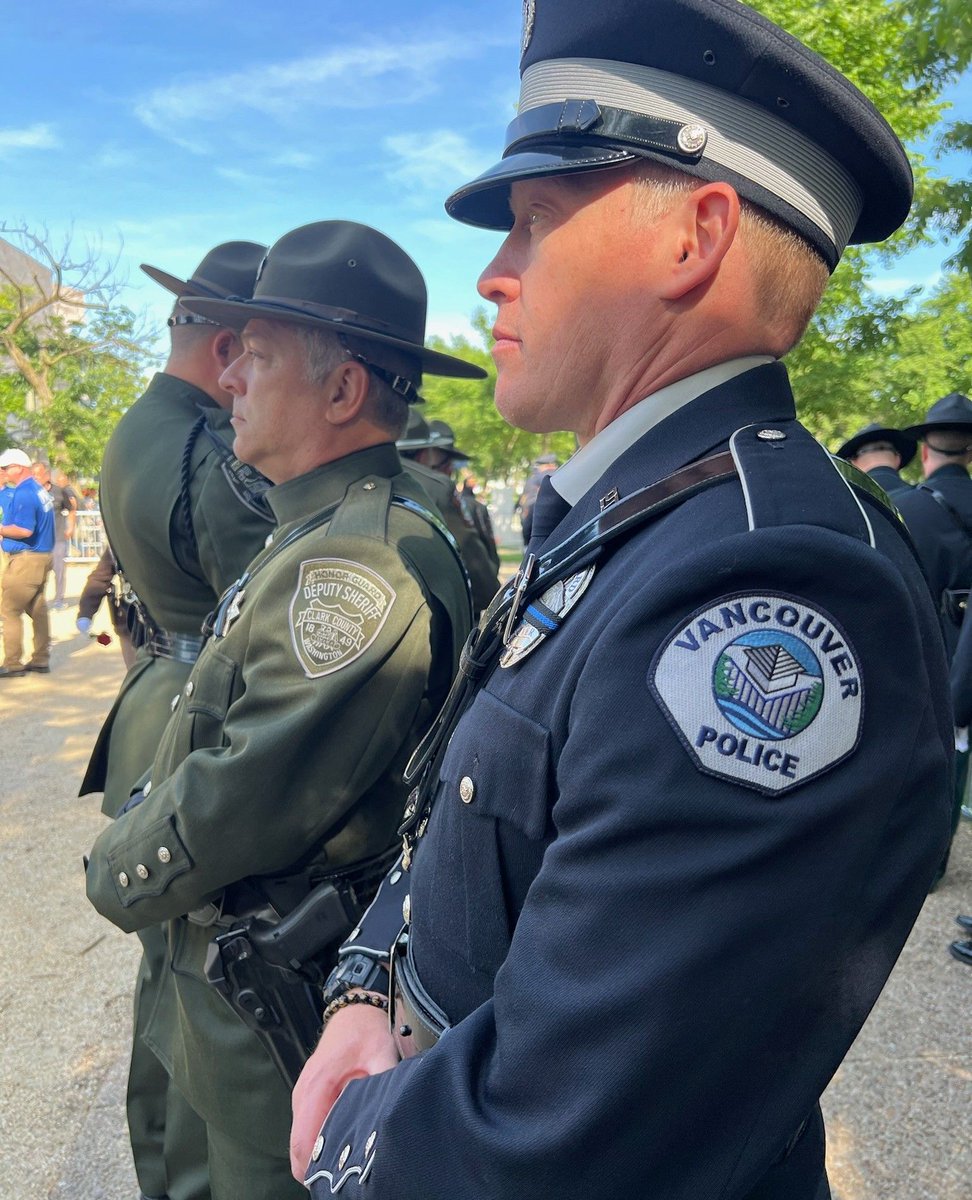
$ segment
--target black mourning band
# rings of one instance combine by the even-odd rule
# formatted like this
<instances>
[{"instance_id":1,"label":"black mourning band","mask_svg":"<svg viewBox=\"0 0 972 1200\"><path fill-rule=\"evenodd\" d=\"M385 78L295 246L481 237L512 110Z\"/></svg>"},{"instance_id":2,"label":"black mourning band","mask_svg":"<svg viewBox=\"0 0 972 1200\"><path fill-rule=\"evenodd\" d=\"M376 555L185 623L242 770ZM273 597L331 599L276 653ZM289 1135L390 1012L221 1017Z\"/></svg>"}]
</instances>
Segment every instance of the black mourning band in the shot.
<instances>
[{"instance_id":1,"label":"black mourning band","mask_svg":"<svg viewBox=\"0 0 972 1200\"><path fill-rule=\"evenodd\" d=\"M528 148L529 143L550 143L551 139L561 141L575 137L586 143L597 141L633 149L641 146L648 150L669 154L682 161L696 163L702 157L707 141L706 131L701 125L645 115L628 110L600 105L594 99L568 99L561 103L545 104L527 110L512 121L507 128L505 155Z\"/></svg>"}]
</instances>

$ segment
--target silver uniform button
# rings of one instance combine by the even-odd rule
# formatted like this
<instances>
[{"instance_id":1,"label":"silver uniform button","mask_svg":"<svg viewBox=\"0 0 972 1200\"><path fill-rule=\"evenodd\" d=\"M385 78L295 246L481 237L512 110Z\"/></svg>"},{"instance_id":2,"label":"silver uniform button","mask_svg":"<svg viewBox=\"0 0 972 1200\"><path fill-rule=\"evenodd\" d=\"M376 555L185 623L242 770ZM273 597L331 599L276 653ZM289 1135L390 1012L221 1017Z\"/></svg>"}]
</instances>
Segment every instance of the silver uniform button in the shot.
<instances>
[{"instance_id":1,"label":"silver uniform button","mask_svg":"<svg viewBox=\"0 0 972 1200\"><path fill-rule=\"evenodd\" d=\"M377 1136L376 1131L372 1131L367 1140L365 1146L365 1152L366 1154L370 1153L374 1146Z\"/></svg>"},{"instance_id":2,"label":"silver uniform button","mask_svg":"<svg viewBox=\"0 0 972 1200\"><path fill-rule=\"evenodd\" d=\"M757 432L757 439L767 441L780 441L786 439L786 434L780 430L770 429L765 429Z\"/></svg>"},{"instance_id":3,"label":"silver uniform button","mask_svg":"<svg viewBox=\"0 0 972 1200\"><path fill-rule=\"evenodd\" d=\"M475 785L473 780L469 776L465 776L460 780L459 791L460 797L464 804L471 804L475 795Z\"/></svg>"},{"instance_id":4,"label":"silver uniform button","mask_svg":"<svg viewBox=\"0 0 972 1200\"><path fill-rule=\"evenodd\" d=\"M144 880L148 879L150 873L147 867L143 864L140 863L136 865L135 870L140 879Z\"/></svg>"},{"instance_id":5,"label":"silver uniform button","mask_svg":"<svg viewBox=\"0 0 972 1200\"><path fill-rule=\"evenodd\" d=\"M410 894L406 894L403 900L402 909L403 920L406 924L410 923L411 913Z\"/></svg>"},{"instance_id":6,"label":"silver uniform button","mask_svg":"<svg viewBox=\"0 0 972 1200\"><path fill-rule=\"evenodd\" d=\"M319 1135L316 1140L313 1148L312 1157L312 1161L318 1161L323 1150L325 1140L323 1136Z\"/></svg>"},{"instance_id":7,"label":"silver uniform button","mask_svg":"<svg viewBox=\"0 0 972 1200\"><path fill-rule=\"evenodd\" d=\"M170 705L170 711L174 712L179 703L180 697L179 693L172 698Z\"/></svg>"},{"instance_id":8,"label":"silver uniform button","mask_svg":"<svg viewBox=\"0 0 972 1200\"><path fill-rule=\"evenodd\" d=\"M190 680L187 684L185 688L185 695L190 698L193 693L194 689L194 682Z\"/></svg>"},{"instance_id":9,"label":"silver uniform button","mask_svg":"<svg viewBox=\"0 0 972 1200\"><path fill-rule=\"evenodd\" d=\"M342 1151L338 1160L338 1168L343 1169L350 1155L352 1148L350 1144L347 1144Z\"/></svg>"},{"instance_id":10,"label":"silver uniform button","mask_svg":"<svg viewBox=\"0 0 972 1200\"><path fill-rule=\"evenodd\" d=\"M171 852L166 846L159 846L157 853L157 857L161 863L166 864L171 861Z\"/></svg>"},{"instance_id":11,"label":"silver uniform button","mask_svg":"<svg viewBox=\"0 0 972 1200\"><path fill-rule=\"evenodd\" d=\"M127 873L123 871L121 871L118 876L118 880L119 884L123 887L128 887L130 883L129 877Z\"/></svg>"},{"instance_id":12,"label":"silver uniform button","mask_svg":"<svg viewBox=\"0 0 972 1200\"><path fill-rule=\"evenodd\" d=\"M363 490L367 490L370 491L375 489L376 483L368 481L363 486Z\"/></svg>"},{"instance_id":13,"label":"silver uniform button","mask_svg":"<svg viewBox=\"0 0 972 1200\"><path fill-rule=\"evenodd\" d=\"M402 877L402 871L397 869L393 871L389 878L389 884L393 886L399 882Z\"/></svg>"},{"instance_id":14,"label":"silver uniform button","mask_svg":"<svg viewBox=\"0 0 972 1200\"><path fill-rule=\"evenodd\" d=\"M682 126L677 135L677 145L685 153L696 153L705 147L707 140L707 131L704 126L696 123L692 123Z\"/></svg>"}]
</instances>

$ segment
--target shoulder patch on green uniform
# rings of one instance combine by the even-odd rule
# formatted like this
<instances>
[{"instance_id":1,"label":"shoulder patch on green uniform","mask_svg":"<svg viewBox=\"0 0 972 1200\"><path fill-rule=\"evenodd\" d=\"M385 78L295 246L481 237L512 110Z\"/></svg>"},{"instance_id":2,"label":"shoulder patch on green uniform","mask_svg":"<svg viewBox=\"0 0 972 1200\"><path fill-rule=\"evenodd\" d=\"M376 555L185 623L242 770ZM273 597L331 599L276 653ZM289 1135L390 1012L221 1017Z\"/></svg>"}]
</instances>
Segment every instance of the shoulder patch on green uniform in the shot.
<instances>
[{"instance_id":1,"label":"shoulder patch on green uniform","mask_svg":"<svg viewBox=\"0 0 972 1200\"><path fill-rule=\"evenodd\" d=\"M396 592L381 576L360 563L339 559L314 559L301 562L297 587L291 602L289 614L291 636L297 658L308 678L317 678L344 668L363 654L378 636L396 598Z\"/></svg>"}]
</instances>

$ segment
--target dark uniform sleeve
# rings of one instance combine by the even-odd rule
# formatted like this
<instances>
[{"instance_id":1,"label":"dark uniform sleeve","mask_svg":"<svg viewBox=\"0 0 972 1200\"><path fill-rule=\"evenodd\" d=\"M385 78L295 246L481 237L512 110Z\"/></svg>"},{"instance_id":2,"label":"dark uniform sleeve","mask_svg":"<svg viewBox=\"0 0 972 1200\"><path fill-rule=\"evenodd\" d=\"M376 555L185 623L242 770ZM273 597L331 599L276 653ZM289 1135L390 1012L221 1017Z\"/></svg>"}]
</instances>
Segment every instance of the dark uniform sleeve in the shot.
<instances>
[{"instance_id":1,"label":"dark uniform sleeve","mask_svg":"<svg viewBox=\"0 0 972 1200\"><path fill-rule=\"evenodd\" d=\"M207 646L182 693L153 768L153 779L159 779L161 762L179 763L171 774L155 783L143 803L104 829L93 847L87 873L87 894L97 910L127 932L191 912L228 884L250 875L284 870L334 828L400 755L421 707L429 663L429 609L394 549L373 544L368 562L397 592L377 638L358 659L322 678L308 678L295 652L288 615L300 568L278 572L259 604L224 640ZM352 539L329 538L327 556L354 562L357 547Z\"/></svg>"},{"instance_id":2,"label":"dark uniform sleeve","mask_svg":"<svg viewBox=\"0 0 972 1200\"><path fill-rule=\"evenodd\" d=\"M651 1197L661 1200L743 1197L787 1151L875 1000L921 903L947 834L948 719L942 695L944 665L921 644L934 629L917 575L907 587L895 562L831 531L784 528L725 538L703 552L687 550L619 606L591 646L569 696L565 731L546 727L487 691L464 717L450 743L428 843L445 831L472 903L446 901L423 926L421 903L436 904L418 875L448 873L421 842L413 869L412 914L417 968L435 996L433 959L491 973L491 929L511 918L516 927L488 999L459 1021L432 1050L382 1075L351 1081L329 1116L306 1178L314 1197L367 1195L375 1200L467 1200L485 1196ZM808 607L830 619L831 653L819 652L830 703L838 705L848 646L863 697L859 736L839 750L809 741L804 779L774 793L740 781L782 770L781 755L753 767L734 758L742 739L724 743L725 763L697 760L698 729L670 714L653 690L660 656L677 640L705 642L699 614L742 594ZM515 846L550 838L518 915L503 911L498 845ZM460 778L478 783L472 803L457 801ZM894 629L875 621L875 594L883 613L899 613ZM688 674L682 686L689 712L696 701Z\"/></svg>"},{"instance_id":3,"label":"dark uniform sleeve","mask_svg":"<svg viewBox=\"0 0 972 1200\"><path fill-rule=\"evenodd\" d=\"M950 686L956 726L960 728L968 727L972 721L972 618L967 615L963 621L957 647L950 668Z\"/></svg>"}]
</instances>

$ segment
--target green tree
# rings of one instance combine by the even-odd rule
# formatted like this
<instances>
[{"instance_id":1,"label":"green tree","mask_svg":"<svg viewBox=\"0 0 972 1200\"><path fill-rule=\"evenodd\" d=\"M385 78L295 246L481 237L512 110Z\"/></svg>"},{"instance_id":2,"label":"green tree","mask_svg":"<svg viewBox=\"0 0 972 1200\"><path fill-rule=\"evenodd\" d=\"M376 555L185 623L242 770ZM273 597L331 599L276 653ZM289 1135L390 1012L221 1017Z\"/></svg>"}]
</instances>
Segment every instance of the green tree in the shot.
<instances>
[{"instance_id":1,"label":"green tree","mask_svg":"<svg viewBox=\"0 0 972 1200\"><path fill-rule=\"evenodd\" d=\"M79 257L71 252L70 241L54 250L46 234L4 225L0 232L20 242L21 252L6 243L7 253L0 258L0 411L3 421L0 438L58 462L71 474L91 476L97 474L105 444L120 415L138 396L149 361L148 334L131 311L116 302L120 288L114 277L115 262L88 246Z\"/></svg>"}]
</instances>

